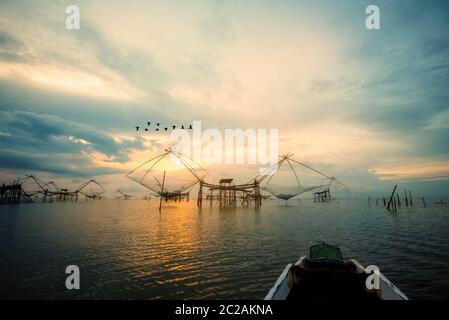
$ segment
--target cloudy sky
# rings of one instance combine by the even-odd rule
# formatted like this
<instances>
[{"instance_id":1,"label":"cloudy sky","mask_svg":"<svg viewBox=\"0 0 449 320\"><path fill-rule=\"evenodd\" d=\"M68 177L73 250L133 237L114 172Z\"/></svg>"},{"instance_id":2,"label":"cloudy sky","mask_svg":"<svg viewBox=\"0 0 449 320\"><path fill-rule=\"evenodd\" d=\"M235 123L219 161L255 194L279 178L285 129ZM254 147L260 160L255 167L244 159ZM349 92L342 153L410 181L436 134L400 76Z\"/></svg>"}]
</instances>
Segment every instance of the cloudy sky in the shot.
<instances>
[{"instance_id":1,"label":"cloudy sky","mask_svg":"<svg viewBox=\"0 0 449 320\"><path fill-rule=\"evenodd\" d=\"M0 8L0 181L31 173L68 185L80 183L86 178L95 177L112 193L118 189L137 191L139 187L124 178L125 174L139 163L155 155L166 144L168 133L137 133L134 127L150 121L166 124L187 124L200 119L204 128L278 128L280 137L280 151L294 153L294 157L340 178L354 191L370 193L385 192L398 182L426 195L446 195L449 188L449 62L449 3L445 1L392 0L386 1L285 1L217 1L41 1L1 0ZM365 29L365 7L370 4L377 4L381 11L381 29L374 31ZM68 31L65 26L65 8L71 4L79 5L81 13L81 29ZM251 176L252 172L234 168L219 169Z\"/></svg>"}]
</instances>

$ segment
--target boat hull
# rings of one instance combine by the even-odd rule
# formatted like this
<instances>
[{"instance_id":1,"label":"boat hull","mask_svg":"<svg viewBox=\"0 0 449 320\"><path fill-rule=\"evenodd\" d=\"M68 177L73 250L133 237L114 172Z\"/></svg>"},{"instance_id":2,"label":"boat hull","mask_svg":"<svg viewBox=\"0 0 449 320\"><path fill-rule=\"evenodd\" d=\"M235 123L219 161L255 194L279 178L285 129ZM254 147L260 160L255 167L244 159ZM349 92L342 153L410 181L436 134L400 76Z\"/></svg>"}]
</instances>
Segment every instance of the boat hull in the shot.
<instances>
[{"instance_id":1,"label":"boat hull","mask_svg":"<svg viewBox=\"0 0 449 320\"><path fill-rule=\"evenodd\" d=\"M289 282L289 273L294 264L288 264L283 271L271 289L266 296L264 300L287 300L288 297L292 288ZM402 292L381 273L379 273L379 289L374 289L381 300L408 300L407 296ZM345 262L355 265L357 273L367 273L366 269L360 263L353 259L349 259ZM300 266L305 258L306 257L302 257L295 265Z\"/></svg>"}]
</instances>

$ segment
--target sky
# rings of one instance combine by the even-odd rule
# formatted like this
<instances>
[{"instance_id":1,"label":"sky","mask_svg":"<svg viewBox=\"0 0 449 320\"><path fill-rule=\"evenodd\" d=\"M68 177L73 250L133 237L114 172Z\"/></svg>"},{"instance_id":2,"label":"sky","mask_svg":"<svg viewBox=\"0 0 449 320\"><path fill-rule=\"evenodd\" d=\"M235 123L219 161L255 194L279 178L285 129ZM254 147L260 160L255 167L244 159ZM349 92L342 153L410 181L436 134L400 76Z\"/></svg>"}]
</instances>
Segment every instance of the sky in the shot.
<instances>
[{"instance_id":1,"label":"sky","mask_svg":"<svg viewBox=\"0 0 449 320\"><path fill-rule=\"evenodd\" d=\"M449 78L449 4L446 0L332 1L250 1L119 1L42 1L0 0L0 181L8 182L19 176L33 173L44 179L58 181L60 185L73 186L93 177L102 183L111 195L119 189L133 193L141 192L142 188L124 177L133 167L161 152L168 143L168 133L136 132L135 126L144 126L146 121L182 125L200 119L204 128L279 128L280 153L293 153L295 158L343 180L354 194L386 194L397 183L425 196L449 196L449 91L447 85ZM209 168L217 176L230 175L244 179L258 173L248 166L228 166ZM80 30L65 29L65 7L74 3L80 7ZM371 3L380 7L381 30L367 30L365 8Z\"/></svg>"}]
</instances>

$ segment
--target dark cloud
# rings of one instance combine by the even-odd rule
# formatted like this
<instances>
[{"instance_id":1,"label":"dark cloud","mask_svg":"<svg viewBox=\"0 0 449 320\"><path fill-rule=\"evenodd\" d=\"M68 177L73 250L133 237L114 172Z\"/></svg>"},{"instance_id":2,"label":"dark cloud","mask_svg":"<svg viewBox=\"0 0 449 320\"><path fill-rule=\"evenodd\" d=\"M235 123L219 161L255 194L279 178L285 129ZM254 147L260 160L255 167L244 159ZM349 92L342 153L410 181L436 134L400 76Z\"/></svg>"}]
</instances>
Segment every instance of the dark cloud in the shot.
<instances>
[{"instance_id":1,"label":"dark cloud","mask_svg":"<svg viewBox=\"0 0 449 320\"><path fill-rule=\"evenodd\" d=\"M124 171L115 169L96 167L84 156L80 155L68 154L31 154L27 152L21 152L9 149L0 149L0 167L7 169L15 169L26 173L36 171L78 177L89 177L99 175L118 173L124 173Z\"/></svg>"},{"instance_id":2,"label":"dark cloud","mask_svg":"<svg viewBox=\"0 0 449 320\"><path fill-rule=\"evenodd\" d=\"M0 156L1 160L0 165L4 168L19 168L69 174L86 175L111 173L117 171L106 168L100 168L91 163L89 156L93 153L100 153L108 157L110 162L118 162L123 163L129 160L129 151L143 148L143 143L139 138L129 139L118 141L106 134L96 129L86 125L66 120L54 115L40 115L32 112L16 111L14 112L0 112Z\"/></svg>"},{"instance_id":3,"label":"dark cloud","mask_svg":"<svg viewBox=\"0 0 449 320\"><path fill-rule=\"evenodd\" d=\"M10 34L1 30L0 31L0 61L13 62L26 62L30 58L25 45L21 40L14 37Z\"/></svg>"},{"instance_id":4,"label":"dark cloud","mask_svg":"<svg viewBox=\"0 0 449 320\"><path fill-rule=\"evenodd\" d=\"M24 83L2 80L0 78L0 111L12 111L19 110L31 112L38 110L42 113L50 114L76 122L85 124L96 128L101 131L126 131L133 130L135 125L140 124L143 115L149 117L143 121L150 121L154 118L164 122L170 121L163 117L160 112L152 111L148 113L148 105L139 105L131 103L118 101L98 99L93 99L89 97L78 96L54 91L47 91L37 87L33 87ZM134 112L129 112L130 108Z\"/></svg>"},{"instance_id":5,"label":"dark cloud","mask_svg":"<svg viewBox=\"0 0 449 320\"><path fill-rule=\"evenodd\" d=\"M0 30L0 44L4 49L4 47L8 47L17 49L22 47L23 45L23 43L12 36L10 34Z\"/></svg>"},{"instance_id":6,"label":"dark cloud","mask_svg":"<svg viewBox=\"0 0 449 320\"><path fill-rule=\"evenodd\" d=\"M362 69L362 75L356 76L348 75L347 89L350 90L350 95L344 103L343 111L349 121L354 121L403 143L404 149L407 148L407 155L420 156L439 155L449 153L446 141L447 129L436 130L427 128L429 122L435 115L448 110L449 92L446 87L449 80L449 65L446 60L449 52L449 1L440 1L424 2L411 0L401 1L380 1L376 4L381 8L382 26L378 33L366 32L362 41L354 44L345 56Z\"/></svg>"}]
</instances>

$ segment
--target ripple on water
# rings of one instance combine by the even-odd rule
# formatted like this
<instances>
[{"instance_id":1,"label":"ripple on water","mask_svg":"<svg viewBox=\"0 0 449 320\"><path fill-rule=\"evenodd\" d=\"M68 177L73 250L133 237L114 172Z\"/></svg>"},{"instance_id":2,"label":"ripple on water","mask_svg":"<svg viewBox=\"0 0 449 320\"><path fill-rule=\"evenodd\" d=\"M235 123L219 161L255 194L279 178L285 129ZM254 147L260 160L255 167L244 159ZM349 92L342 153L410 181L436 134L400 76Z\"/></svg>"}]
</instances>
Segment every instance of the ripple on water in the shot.
<instances>
[{"instance_id":1,"label":"ripple on water","mask_svg":"<svg viewBox=\"0 0 449 320\"><path fill-rule=\"evenodd\" d=\"M378 207L367 207L365 201L341 200L326 204L316 204L303 200L300 206L294 201L289 207L277 206L276 202L266 201L261 209L243 208L223 210L205 207L200 212L193 203L166 206L160 214L156 202L107 200L94 202L39 204L0 207L0 256L9 258L0 260L0 297L23 298L140 299L252 299L263 298L285 266L308 252L309 247L319 241L324 241L340 246L345 256L357 258L363 265L375 264L411 298L431 299L449 297L449 277L446 266L449 259L449 213L447 207L435 206L407 208L393 215ZM79 265L82 275L82 291L65 291L65 267L70 264Z\"/></svg>"}]
</instances>

